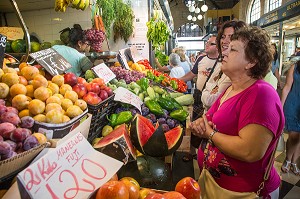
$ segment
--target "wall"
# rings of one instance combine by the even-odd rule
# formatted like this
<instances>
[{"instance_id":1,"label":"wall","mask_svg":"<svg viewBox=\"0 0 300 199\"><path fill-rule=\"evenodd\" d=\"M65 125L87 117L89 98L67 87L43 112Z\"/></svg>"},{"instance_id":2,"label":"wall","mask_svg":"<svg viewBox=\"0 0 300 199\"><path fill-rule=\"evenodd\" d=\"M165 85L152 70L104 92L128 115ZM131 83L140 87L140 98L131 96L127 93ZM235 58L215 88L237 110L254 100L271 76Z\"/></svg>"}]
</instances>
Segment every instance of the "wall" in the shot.
<instances>
[{"instance_id":1,"label":"wall","mask_svg":"<svg viewBox=\"0 0 300 199\"><path fill-rule=\"evenodd\" d=\"M235 16L233 17L239 19L239 15L240 13L239 9L240 5L240 2L236 4L232 9L232 14Z\"/></svg>"}]
</instances>

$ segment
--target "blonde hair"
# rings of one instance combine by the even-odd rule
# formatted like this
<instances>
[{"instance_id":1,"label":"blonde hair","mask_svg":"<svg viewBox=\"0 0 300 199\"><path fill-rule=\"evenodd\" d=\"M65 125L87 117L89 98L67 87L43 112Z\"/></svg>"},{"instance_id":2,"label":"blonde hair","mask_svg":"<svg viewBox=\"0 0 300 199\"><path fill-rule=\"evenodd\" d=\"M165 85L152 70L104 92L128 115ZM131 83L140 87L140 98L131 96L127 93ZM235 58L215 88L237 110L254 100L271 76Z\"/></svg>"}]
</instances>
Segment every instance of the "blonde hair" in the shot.
<instances>
[{"instance_id":1,"label":"blonde hair","mask_svg":"<svg viewBox=\"0 0 300 199\"><path fill-rule=\"evenodd\" d=\"M185 62L186 60L185 52L184 49L180 48L177 48L177 50L176 48L174 52L180 56L180 58L181 62Z\"/></svg>"}]
</instances>

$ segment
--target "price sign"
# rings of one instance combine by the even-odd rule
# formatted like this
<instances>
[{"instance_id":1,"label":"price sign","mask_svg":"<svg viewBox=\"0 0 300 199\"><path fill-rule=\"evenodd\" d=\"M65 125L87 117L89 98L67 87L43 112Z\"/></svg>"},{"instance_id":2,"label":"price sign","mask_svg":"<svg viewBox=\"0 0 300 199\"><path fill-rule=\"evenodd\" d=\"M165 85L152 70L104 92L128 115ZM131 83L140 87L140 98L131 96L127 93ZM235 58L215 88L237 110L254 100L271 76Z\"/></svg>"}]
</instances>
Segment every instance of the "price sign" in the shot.
<instances>
[{"instance_id":1,"label":"price sign","mask_svg":"<svg viewBox=\"0 0 300 199\"><path fill-rule=\"evenodd\" d=\"M34 59L42 66L53 76L64 73L64 72L72 67L70 63L63 57L54 49L53 48L49 48L44 50L42 50L34 53L28 54Z\"/></svg>"},{"instance_id":2,"label":"price sign","mask_svg":"<svg viewBox=\"0 0 300 199\"><path fill-rule=\"evenodd\" d=\"M0 64L1 64L0 66L1 66L2 66L4 58L5 49L6 45L6 36L0 34ZM0 67L0 68L1 68L3 67Z\"/></svg>"},{"instance_id":3,"label":"price sign","mask_svg":"<svg viewBox=\"0 0 300 199\"><path fill-rule=\"evenodd\" d=\"M131 52L131 56L134 63L135 61L135 63L141 60L145 60L144 59L138 51L136 47L135 46L131 46L130 48Z\"/></svg>"},{"instance_id":4,"label":"price sign","mask_svg":"<svg viewBox=\"0 0 300 199\"><path fill-rule=\"evenodd\" d=\"M96 74L96 75L104 80L105 84L109 82L111 80L115 78L116 76L107 66L107 65L103 63L101 64L100 64L92 68L92 69Z\"/></svg>"},{"instance_id":5,"label":"price sign","mask_svg":"<svg viewBox=\"0 0 300 199\"><path fill-rule=\"evenodd\" d=\"M30 198L36 199L45 198L51 199L74 198L88 198L89 195L106 182L119 170L123 163L94 150L92 146L88 142L81 133L77 133L66 141L31 165L18 174L18 183L22 191L23 189L29 194Z\"/></svg>"},{"instance_id":6,"label":"price sign","mask_svg":"<svg viewBox=\"0 0 300 199\"><path fill-rule=\"evenodd\" d=\"M141 114L141 107L142 103L143 103L139 97L130 91L122 87L118 87L114 92L115 92L115 96L114 99L115 101L119 101L121 102L130 104L136 107L140 112Z\"/></svg>"},{"instance_id":7,"label":"price sign","mask_svg":"<svg viewBox=\"0 0 300 199\"><path fill-rule=\"evenodd\" d=\"M24 33L21 27L0 27L0 34L1 34L6 36L8 40L12 40L23 39L24 37Z\"/></svg>"}]
</instances>

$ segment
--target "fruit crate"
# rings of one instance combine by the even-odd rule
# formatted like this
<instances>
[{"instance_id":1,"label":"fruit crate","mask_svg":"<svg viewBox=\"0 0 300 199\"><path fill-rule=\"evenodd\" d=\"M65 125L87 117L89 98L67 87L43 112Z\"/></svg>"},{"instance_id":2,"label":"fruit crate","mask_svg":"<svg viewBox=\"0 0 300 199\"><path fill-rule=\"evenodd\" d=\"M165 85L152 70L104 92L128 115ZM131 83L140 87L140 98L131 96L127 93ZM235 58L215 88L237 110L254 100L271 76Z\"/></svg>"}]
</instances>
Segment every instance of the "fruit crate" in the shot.
<instances>
[{"instance_id":1,"label":"fruit crate","mask_svg":"<svg viewBox=\"0 0 300 199\"><path fill-rule=\"evenodd\" d=\"M114 95L111 96L97 105L88 105L88 111L91 115L92 113L92 119L91 123L88 137L88 141L90 142L100 134L101 130L104 126L108 124L108 121L106 117L110 114L113 113L114 107L116 106L117 102L114 101Z\"/></svg>"},{"instance_id":2,"label":"fruit crate","mask_svg":"<svg viewBox=\"0 0 300 199\"><path fill-rule=\"evenodd\" d=\"M65 123L57 124L46 123L40 122L35 121L34 126L33 124L32 130L35 132L45 133L48 139L58 139L62 138L68 134L68 133L74 129L80 124L81 120L85 119L85 115L86 117L88 113L88 109L86 109L83 113L78 116L73 118L69 121Z\"/></svg>"},{"instance_id":3,"label":"fruit crate","mask_svg":"<svg viewBox=\"0 0 300 199\"><path fill-rule=\"evenodd\" d=\"M30 164L30 163L42 150L50 145L48 142L43 144L24 152L20 153L17 155L11 158L4 160L0 161L0 182L3 182L12 177L22 170L23 169Z\"/></svg>"}]
</instances>

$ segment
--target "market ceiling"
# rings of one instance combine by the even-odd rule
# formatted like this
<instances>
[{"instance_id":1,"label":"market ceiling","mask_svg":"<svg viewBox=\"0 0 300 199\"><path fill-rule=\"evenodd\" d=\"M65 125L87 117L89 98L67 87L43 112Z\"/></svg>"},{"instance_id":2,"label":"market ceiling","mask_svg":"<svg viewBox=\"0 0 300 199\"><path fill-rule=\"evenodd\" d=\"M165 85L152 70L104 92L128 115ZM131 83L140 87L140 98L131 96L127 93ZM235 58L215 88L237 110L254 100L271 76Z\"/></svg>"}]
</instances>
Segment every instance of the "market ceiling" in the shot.
<instances>
[{"instance_id":1,"label":"market ceiling","mask_svg":"<svg viewBox=\"0 0 300 199\"><path fill-rule=\"evenodd\" d=\"M208 4L209 9L229 9L234 7L239 1L240 0L205 0L206 4L207 6ZM184 2L184 3L188 1L189 0L169 0L170 7L182 5L186 5L179 2ZM199 0L196 0L196 1L200 1ZM201 1L203 1L204 0L200 0Z\"/></svg>"}]
</instances>

